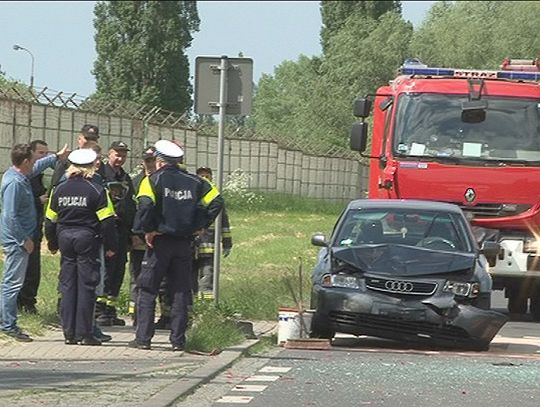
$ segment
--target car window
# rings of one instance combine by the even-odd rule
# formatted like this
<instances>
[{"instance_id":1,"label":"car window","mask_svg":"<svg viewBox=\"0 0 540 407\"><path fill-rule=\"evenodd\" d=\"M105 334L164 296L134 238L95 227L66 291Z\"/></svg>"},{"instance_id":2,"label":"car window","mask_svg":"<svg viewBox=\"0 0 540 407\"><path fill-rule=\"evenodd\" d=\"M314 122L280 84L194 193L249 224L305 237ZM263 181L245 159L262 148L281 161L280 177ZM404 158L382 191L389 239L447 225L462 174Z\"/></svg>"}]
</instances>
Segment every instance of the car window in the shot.
<instances>
[{"instance_id":1,"label":"car window","mask_svg":"<svg viewBox=\"0 0 540 407\"><path fill-rule=\"evenodd\" d=\"M471 251L472 248L463 216L445 212L395 209L376 210L352 209L343 215L339 228L335 232L334 245L339 246L353 246L367 244L396 244L429 248L437 250L458 251Z\"/></svg>"}]
</instances>

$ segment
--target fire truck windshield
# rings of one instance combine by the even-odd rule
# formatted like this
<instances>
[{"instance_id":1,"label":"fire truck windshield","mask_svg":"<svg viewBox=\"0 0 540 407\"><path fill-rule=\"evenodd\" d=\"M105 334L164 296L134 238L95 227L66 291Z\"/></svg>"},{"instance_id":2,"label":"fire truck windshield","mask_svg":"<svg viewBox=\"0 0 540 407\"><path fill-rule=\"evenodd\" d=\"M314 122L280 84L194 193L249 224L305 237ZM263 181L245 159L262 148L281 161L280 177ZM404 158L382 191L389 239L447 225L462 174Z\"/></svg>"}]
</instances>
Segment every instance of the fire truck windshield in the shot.
<instances>
[{"instance_id":1,"label":"fire truck windshield","mask_svg":"<svg viewBox=\"0 0 540 407\"><path fill-rule=\"evenodd\" d=\"M467 95L453 95L426 93L415 94L401 94L398 100L395 120L393 149L396 156L403 157L427 158L433 160L448 158L457 159L453 162L483 161L487 163L491 161L508 163L533 164L538 165L540 161L540 100L493 97L483 97L487 102L486 119L478 123L468 123L461 121L462 103L468 100Z\"/></svg>"}]
</instances>

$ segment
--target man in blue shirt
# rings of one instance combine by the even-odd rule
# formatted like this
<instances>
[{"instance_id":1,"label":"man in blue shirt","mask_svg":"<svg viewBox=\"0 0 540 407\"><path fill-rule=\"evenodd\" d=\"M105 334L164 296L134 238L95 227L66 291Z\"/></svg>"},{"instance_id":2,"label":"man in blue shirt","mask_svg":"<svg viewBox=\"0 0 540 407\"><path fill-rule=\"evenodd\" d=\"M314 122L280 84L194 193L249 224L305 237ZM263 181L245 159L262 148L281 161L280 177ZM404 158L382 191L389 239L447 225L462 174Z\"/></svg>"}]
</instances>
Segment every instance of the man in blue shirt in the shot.
<instances>
[{"instance_id":1,"label":"man in blue shirt","mask_svg":"<svg viewBox=\"0 0 540 407\"><path fill-rule=\"evenodd\" d=\"M0 190L2 209L0 217L0 241L3 247L5 257L0 300L1 331L17 340L28 342L33 340L17 326L17 297L24 281L29 255L34 249L34 242L37 236L37 215L30 180L34 176L38 175L47 168L52 168L56 162L58 158L65 158L69 152L66 145L56 154L35 161L30 144L17 144L12 148L11 155L12 166L5 172L1 183Z\"/></svg>"}]
</instances>

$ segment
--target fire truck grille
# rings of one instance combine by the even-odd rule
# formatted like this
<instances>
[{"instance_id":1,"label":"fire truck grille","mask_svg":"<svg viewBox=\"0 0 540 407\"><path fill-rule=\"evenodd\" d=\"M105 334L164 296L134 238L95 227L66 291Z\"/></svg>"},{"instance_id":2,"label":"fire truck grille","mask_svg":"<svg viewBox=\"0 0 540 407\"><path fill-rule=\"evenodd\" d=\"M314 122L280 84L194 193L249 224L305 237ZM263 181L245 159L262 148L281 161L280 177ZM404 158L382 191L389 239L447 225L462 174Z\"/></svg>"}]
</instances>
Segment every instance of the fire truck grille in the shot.
<instances>
[{"instance_id":1,"label":"fire truck grille","mask_svg":"<svg viewBox=\"0 0 540 407\"><path fill-rule=\"evenodd\" d=\"M464 205L458 202L452 202L457 205L466 213L470 213L474 215L474 217L485 218L504 217L511 216L515 216L526 211L530 209L531 205L518 205L515 211L509 211L505 208L503 204L485 203L479 203L473 206Z\"/></svg>"}]
</instances>

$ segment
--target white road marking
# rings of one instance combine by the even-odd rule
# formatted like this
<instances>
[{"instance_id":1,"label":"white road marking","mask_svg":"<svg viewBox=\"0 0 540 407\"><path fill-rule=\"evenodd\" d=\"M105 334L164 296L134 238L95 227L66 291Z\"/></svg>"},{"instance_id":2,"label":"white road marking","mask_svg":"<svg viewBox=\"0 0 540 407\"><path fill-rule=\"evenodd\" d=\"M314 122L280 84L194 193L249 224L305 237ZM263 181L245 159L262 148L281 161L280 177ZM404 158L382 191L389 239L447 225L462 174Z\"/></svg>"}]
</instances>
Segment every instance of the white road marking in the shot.
<instances>
[{"instance_id":1,"label":"white road marking","mask_svg":"<svg viewBox=\"0 0 540 407\"><path fill-rule=\"evenodd\" d=\"M277 380L281 377L280 376L266 375L253 375L253 376L246 378L245 381L251 381L249 382L257 381L268 382L272 382Z\"/></svg>"},{"instance_id":2,"label":"white road marking","mask_svg":"<svg viewBox=\"0 0 540 407\"><path fill-rule=\"evenodd\" d=\"M264 385L249 385L241 384L236 386L231 390L233 391L252 392L261 392L265 390L268 386Z\"/></svg>"},{"instance_id":3,"label":"white road marking","mask_svg":"<svg viewBox=\"0 0 540 407\"><path fill-rule=\"evenodd\" d=\"M292 369L290 368L292 367L282 367L270 366L266 366L259 370L259 372L264 373L285 373Z\"/></svg>"},{"instance_id":4,"label":"white road marking","mask_svg":"<svg viewBox=\"0 0 540 407\"><path fill-rule=\"evenodd\" d=\"M249 403L253 398L254 397L242 396L223 396L223 397L216 401L216 403L228 403L245 404Z\"/></svg>"}]
</instances>

